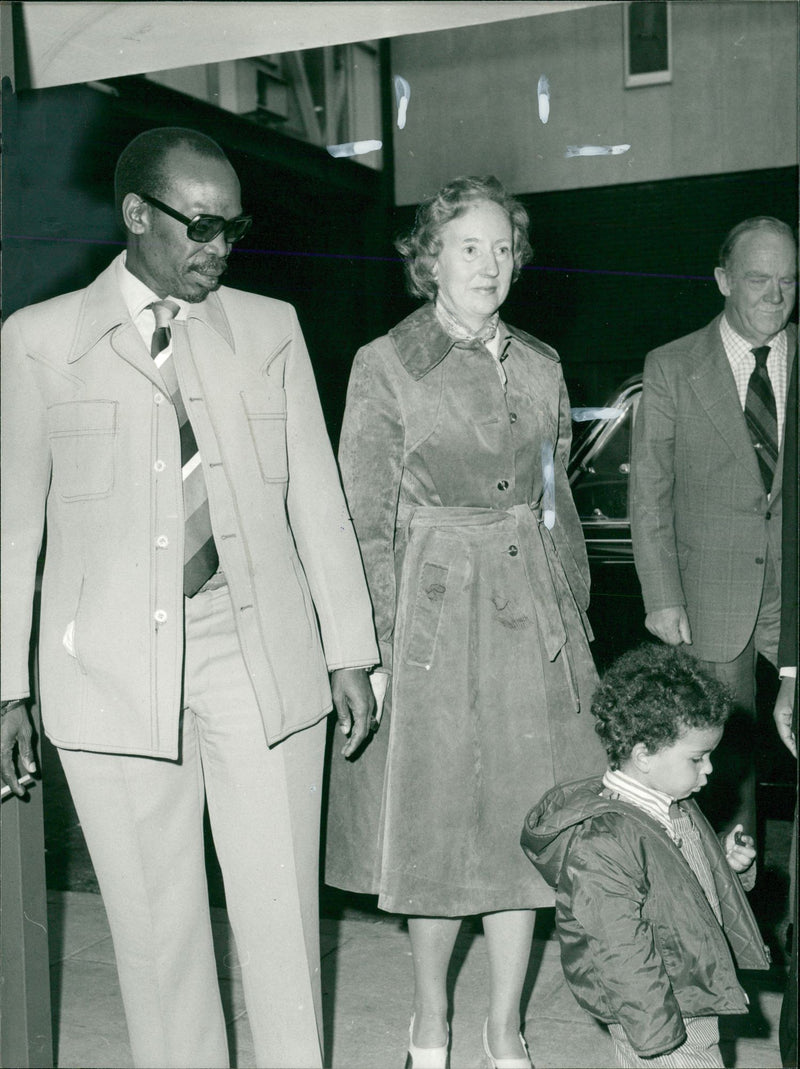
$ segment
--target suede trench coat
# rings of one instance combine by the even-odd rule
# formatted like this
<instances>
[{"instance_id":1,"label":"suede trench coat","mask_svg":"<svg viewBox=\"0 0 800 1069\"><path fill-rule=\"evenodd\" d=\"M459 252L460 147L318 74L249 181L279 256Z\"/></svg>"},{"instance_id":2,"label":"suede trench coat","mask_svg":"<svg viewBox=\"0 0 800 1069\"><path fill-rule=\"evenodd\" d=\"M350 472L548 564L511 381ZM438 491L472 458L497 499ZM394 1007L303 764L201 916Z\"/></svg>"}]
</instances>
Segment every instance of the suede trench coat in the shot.
<instances>
[{"instance_id":1,"label":"suede trench coat","mask_svg":"<svg viewBox=\"0 0 800 1069\"><path fill-rule=\"evenodd\" d=\"M7 320L2 333L3 404L2 681L4 700L28 695L28 659L37 562L46 512L47 538L38 647L43 723L49 738L62 748L177 758L183 658L183 505L178 424L169 396L121 297L113 262L89 287L18 311ZM300 327L291 305L225 287L189 309L187 321L173 326L173 347L183 347L187 395L206 474L212 527L235 610L238 635L270 745L323 718L332 707L328 670L374 664L378 657L366 583Z\"/></svg>"},{"instance_id":2,"label":"suede trench coat","mask_svg":"<svg viewBox=\"0 0 800 1069\"><path fill-rule=\"evenodd\" d=\"M596 676L588 645L589 577L585 547L566 472L572 416L557 353L533 337L501 322L500 362L480 343L456 343L438 324L433 305L426 305L356 354L338 456L371 592L383 668L392 674L382 726L354 762L335 762L331 770L326 881L351 890L378 893L381 909L408 914L454 916L552 904L552 893L519 850L518 829L533 796L579 769L590 775L606 763L588 711ZM548 528L543 516L543 451L549 449L553 467L554 523ZM353 828L352 811L364 815Z\"/></svg>"}]
</instances>

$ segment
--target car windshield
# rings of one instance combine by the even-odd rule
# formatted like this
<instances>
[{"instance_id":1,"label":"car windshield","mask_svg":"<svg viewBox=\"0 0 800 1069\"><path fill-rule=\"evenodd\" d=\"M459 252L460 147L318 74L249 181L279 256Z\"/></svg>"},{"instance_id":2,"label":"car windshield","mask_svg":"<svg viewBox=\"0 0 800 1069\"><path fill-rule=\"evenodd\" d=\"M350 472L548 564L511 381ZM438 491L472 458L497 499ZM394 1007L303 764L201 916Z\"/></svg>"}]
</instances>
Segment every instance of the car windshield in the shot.
<instances>
[{"instance_id":1,"label":"car windshield","mask_svg":"<svg viewBox=\"0 0 800 1069\"><path fill-rule=\"evenodd\" d=\"M574 454L571 476L572 493L581 521L628 521L628 486L630 466L631 435L633 420L640 393L627 390L615 401L611 410L606 410L606 418L593 422L586 434L580 436Z\"/></svg>"}]
</instances>

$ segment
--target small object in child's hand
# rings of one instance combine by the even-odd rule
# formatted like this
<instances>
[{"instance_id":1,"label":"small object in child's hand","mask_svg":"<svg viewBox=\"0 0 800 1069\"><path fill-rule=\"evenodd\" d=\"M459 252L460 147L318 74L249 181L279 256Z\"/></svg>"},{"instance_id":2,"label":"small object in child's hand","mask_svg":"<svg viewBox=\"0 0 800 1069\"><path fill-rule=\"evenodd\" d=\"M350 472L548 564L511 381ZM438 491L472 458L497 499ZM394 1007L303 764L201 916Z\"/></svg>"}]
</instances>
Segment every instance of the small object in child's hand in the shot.
<instances>
[{"instance_id":1,"label":"small object in child's hand","mask_svg":"<svg viewBox=\"0 0 800 1069\"><path fill-rule=\"evenodd\" d=\"M734 834L734 841L737 846L748 846L752 844L752 841L750 837L745 835L742 831L738 830Z\"/></svg>"}]
</instances>

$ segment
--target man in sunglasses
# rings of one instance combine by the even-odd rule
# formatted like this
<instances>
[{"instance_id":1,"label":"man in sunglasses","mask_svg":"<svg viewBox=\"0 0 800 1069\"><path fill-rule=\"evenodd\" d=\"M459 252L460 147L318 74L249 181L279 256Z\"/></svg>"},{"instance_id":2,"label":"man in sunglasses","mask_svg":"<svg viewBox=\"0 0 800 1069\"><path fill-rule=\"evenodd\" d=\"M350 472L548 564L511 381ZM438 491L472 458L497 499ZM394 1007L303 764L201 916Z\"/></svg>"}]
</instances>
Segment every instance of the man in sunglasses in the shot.
<instances>
[{"instance_id":1,"label":"man in sunglasses","mask_svg":"<svg viewBox=\"0 0 800 1069\"><path fill-rule=\"evenodd\" d=\"M12 753L29 770L33 759L25 702L29 693L28 658L37 561L46 516L47 540L38 649L43 725L60 754L108 912L136 1066L228 1066L226 1030L217 979L204 864L203 817L206 804L221 866L258 1066L321 1066L321 1003L317 906L319 818L327 714L335 703L348 757L366 739L374 706L366 670L378 660L367 589L295 310L285 303L221 286L228 255L248 227L235 171L216 143L190 130L166 127L141 134L122 152L116 171L116 195L128 246L88 287L11 315L3 331L3 691L2 780L22 796Z\"/></svg>"}]
</instances>

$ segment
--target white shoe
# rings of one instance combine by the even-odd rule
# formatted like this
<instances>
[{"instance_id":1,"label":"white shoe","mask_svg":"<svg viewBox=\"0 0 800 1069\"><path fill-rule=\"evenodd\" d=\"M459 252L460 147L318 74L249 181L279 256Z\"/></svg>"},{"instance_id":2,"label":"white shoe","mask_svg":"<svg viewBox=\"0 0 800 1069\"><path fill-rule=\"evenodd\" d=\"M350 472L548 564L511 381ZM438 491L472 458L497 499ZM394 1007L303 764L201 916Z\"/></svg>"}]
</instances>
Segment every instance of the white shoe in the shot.
<instances>
[{"instance_id":1,"label":"white shoe","mask_svg":"<svg viewBox=\"0 0 800 1069\"><path fill-rule=\"evenodd\" d=\"M434 1047L417 1047L413 1041L414 1015L412 1015L409 1028L409 1043L405 1069L448 1069L449 1063L449 1050L450 1034L449 1023L447 1027L447 1041L444 1046Z\"/></svg>"},{"instance_id":2,"label":"white shoe","mask_svg":"<svg viewBox=\"0 0 800 1069\"><path fill-rule=\"evenodd\" d=\"M491 1052L488 1043L488 1017L483 1026L483 1042L484 1052L488 1061L489 1069L534 1069L526 1042L523 1036L519 1032L519 1038L523 1054L521 1058L495 1058Z\"/></svg>"}]
</instances>

